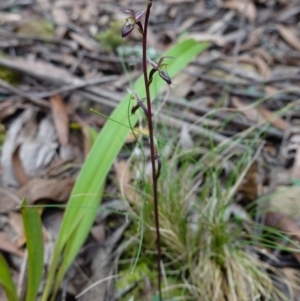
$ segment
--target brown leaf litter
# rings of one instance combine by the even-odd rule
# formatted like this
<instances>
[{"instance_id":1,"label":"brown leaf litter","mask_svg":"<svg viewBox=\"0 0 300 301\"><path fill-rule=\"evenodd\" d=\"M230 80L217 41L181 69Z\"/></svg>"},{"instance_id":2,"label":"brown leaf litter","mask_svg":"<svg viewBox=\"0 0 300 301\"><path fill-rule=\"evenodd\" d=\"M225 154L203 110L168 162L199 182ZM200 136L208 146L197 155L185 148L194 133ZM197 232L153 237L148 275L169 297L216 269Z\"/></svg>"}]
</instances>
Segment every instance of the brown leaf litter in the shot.
<instances>
[{"instance_id":1,"label":"brown leaf litter","mask_svg":"<svg viewBox=\"0 0 300 301\"><path fill-rule=\"evenodd\" d=\"M113 21L123 22L124 15L119 10L130 5L136 12L144 8L141 1L75 1L45 0L36 2L8 1L1 2L0 31L0 120L5 131L1 147L0 186L0 217L6 221L0 231L0 248L18 263L16 257L24 255L24 238L18 207L25 196L29 204L43 207L42 220L51 235L56 238L64 209L46 208L50 204L66 204L81 166L91 146L90 126L99 132L105 122L104 118L92 114L89 109L93 108L107 115L115 108L139 74L141 58L135 47L140 44L140 35L136 34L126 40L118 39L120 31L112 32L108 39L111 51L98 39L99 34L108 33ZM298 0L255 0L193 1L164 0L154 4L151 16L149 56L153 52L153 59L159 58L163 51L185 37L210 42L210 49L197 58L174 79L174 87L165 90L154 106L155 117L160 127L177 131L173 138L184 146L185 151L201 146L224 144L247 133L259 137L262 148L258 158L251 165L232 196L242 206L257 206L257 215L264 215L266 208L273 211L267 214L265 224L284 231L294 243L299 243L298 210L298 191L300 172L299 112L300 80L300 35L297 29L300 13ZM87 272L93 281L113 275L110 254L128 224L125 220L110 214L98 219L91 231L91 235L79 260L85 270L88 261L92 268ZM116 162L106 189L114 200L120 205L120 198L126 198L129 203L138 205L141 197L138 190L130 185L136 173L130 169L130 159L122 153ZM86 279L73 270L73 277L66 291L74 296L87 286ZM106 295L113 296L112 286L100 284L96 297L103 301ZM241 155L248 146L239 141L231 152ZM43 20L46 15L47 19L39 29L28 32L34 22ZM108 228L109 217L122 222L114 229ZM18 84L7 75L7 70L14 70L18 76ZM135 141L135 134L127 137L126 146L130 149ZM148 130L144 127L137 129L147 136ZM88 246L98 244L95 253ZM21 270L21 266L15 266L17 277ZM291 253L299 261L297 252ZM124 64L129 71L124 75ZM7 223L13 231L7 231ZM102 261L103 271L98 269ZM95 298L95 291L89 297ZM265 197L269 201L260 201Z\"/></svg>"}]
</instances>

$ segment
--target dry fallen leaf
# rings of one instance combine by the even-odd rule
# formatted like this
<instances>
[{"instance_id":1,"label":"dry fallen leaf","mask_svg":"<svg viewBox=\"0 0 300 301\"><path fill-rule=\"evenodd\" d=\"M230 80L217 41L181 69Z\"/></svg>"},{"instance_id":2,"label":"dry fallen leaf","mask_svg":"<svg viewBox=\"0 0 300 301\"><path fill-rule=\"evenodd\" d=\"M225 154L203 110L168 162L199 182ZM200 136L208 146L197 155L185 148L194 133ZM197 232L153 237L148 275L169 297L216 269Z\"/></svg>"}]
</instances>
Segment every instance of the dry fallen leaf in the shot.
<instances>
[{"instance_id":1,"label":"dry fallen leaf","mask_svg":"<svg viewBox=\"0 0 300 301\"><path fill-rule=\"evenodd\" d=\"M22 216L20 213L16 212L10 212L9 215L9 222L12 227L17 234L18 236L17 246L19 247L23 246L26 241Z\"/></svg>"},{"instance_id":2,"label":"dry fallen leaf","mask_svg":"<svg viewBox=\"0 0 300 301\"><path fill-rule=\"evenodd\" d=\"M255 20L257 15L256 7L252 1L244 0L232 0L230 1L222 2L221 7L227 9L232 9L237 11L242 14L246 16L250 23L254 23Z\"/></svg>"},{"instance_id":3,"label":"dry fallen leaf","mask_svg":"<svg viewBox=\"0 0 300 301\"><path fill-rule=\"evenodd\" d=\"M298 145L296 151L294 162L292 169L291 176L295 179L300 179L300 145Z\"/></svg>"},{"instance_id":4,"label":"dry fallen leaf","mask_svg":"<svg viewBox=\"0 0 300 301\"><path fill-rule=\"evenodd\" d=\"M16 208L19 203L15 201L16 199L20 201L26 197L28 204L33 204L40 200L50 200L58 202L64 202L68 200L69 196L74 184L74 180L66 178L64 179L51 179L35 178L30 180L22 187L16 191L0 190L0 212L6 212L11 209Z\"/></svg>"},{"instance_id":5,"label":"dry fallen leaf","mask_svg":"<svg viewBox=\"0 0 300 301\"><path fill-rule=\"evenodd\" d=\"M284 131L288 128L288 124L286 123L284 119L279 116L275 116L272 112L265 108L261 107L260 106L259 111L263 117L275 127Z\"/></svg>"},{"instance_id":6,"label":"dry fallen leaf","mask_svg":"<svg viewBox=\"0 0 300 301\"><path fill-rule=\"evenodd\" d=\"M164 0L165 3L171 4L175 4L187 2L194 2L194 0Z\"/></svg>"},{"instance_id":7,"label":"dry fallen leaf","mask_svg":"<svg viewBox=\"0 0 300 301\"><path fill-rule=\"evenodd\" d=\"M70 84L74 83L74 76L68 71L62 68L57 67L54 65L47 62L41 61L30 61L25 59L13 57L0 57L0 65L5 67L25 73L34 77L37 77L41 79L48 80L59 85L63 84L62 83L62 78L64 81L63 83L70 83Z\"/></svg>"},{"instance_id":8,"label":"dry fallen leaf","mask_svg":"<svg viewBox=\"0 0 300 301\"><path fill-rule=\"evenodd\" d=\"M20 147L18 146L14 152L12 157L12 161L13 165L14 173L17 179L21 185L23 185L27 183L29 179L29 178L26 173L22 164L19 154Z\"/></svg>"},{"instance_id":9,"label":"dry fallen leaf","mask_svg":"<svg viewBox=\"0 0 300 301\"><path fill-rule=\"evenodd\" d=\"M13 100L8 100L0 102L0 121L2 121L14 114L18 109L24 108L27 106L19 102L17 102Z\"/></svg>"},{"instance_id":10,"label":"dry fallen leaf","mask_svg":"<svg viewBox=\"0 0 300 301\"><path fill-rule=\"evenodd\" d=\"M257 199L258 195L258 166L257 162L254 162L251 166L247 172L245 177L238 189L238 194L237 202L245 207Z\"/></svg>"},{"instance_id":11,"label":"dry fallen leaf","mask_svg":"<svg viewBox=\"0 0 300 301\"><path fill-rule=\"evenodd\" d=\"M198 42L210 42L215 44L220 47L224 46L226 43L226 41L224 37L213 34L205 33L192 33L187 35L187 38L189 38L193 39Z\"/></svg>"},{"instance_id":12,"label":"dry fallen leaf","mask_svg":"<svg viewBox=\"0 0 300 301\"><path fill-rule=\"evenodd\" d=\"M62 146L66 146L68 144L69 140L69 118L67 108L61 96L60 95L56 95L50 98L52 109L53 118L56 129L60 143Z\"/></svg>"},{"instance_id":13,"label":"dry fallen leaf","mask_svg":"<svg viewBox=\"0 0 300 301\"><path fill-rule=\"evenodd\" d=\"M7 234L4 232L0 231L0 250L11 253L17 255L21 257L23 257L24 253L23 251L19 249L17 245L11 241Z\"/></svg>"},{"instance_id":14,"label":"dry fallen leaf","mask_svg":"<svg viewBox=\"0 0 300 301\"><path fill-rule=\"evenodd\" d=\"M24 127L20 132L18 137L18 141L20 144L20 149L19 154L22 164L27 175L32 178L41 175L46 168L57 158L58 141L57 133L54 126L53 121L50 115L48 115L44 118L37 124L37 121L33 120L24 126ZM35 127L35 131L31 131L31 127Z\"/></svg>"},{"instance_id":15,"label":"dry fallen leaf","mask_svg":"<svg viewBox=\"0 0 300 301\"><path fill-rule=\"evenodd\" d=\"M285 232L290 235L292 239L299 243L300 243L300 229L295 221L284 215L280 213L276 212L267 212L265 220L265 224L266 226L278 229L281 231ZM300 254L297 249L297 251L296 252L292 252L292 253L296 260L300 263ZM294 249L295 249L295 245L289 242L288 246Z\"/></svg>"},{"instance_id":16,"label":"dry fallen leaf","mask_svg":"<svg viewBox=\"0 0 300 301\"><path fill-rule=\"evenodd\" d=\"M252 33L251 31L249 35L247 38L246 42L245 42L241 45L241 49L239 50L243 51L243 52L251 49L258 44L259 44L261 37L262 31L263 33L263 28L261 27L257 27Z\"/></svg>"},{"instance_id":17,"label":"dry fallen leaf","mask_svg":"<svg viewBox=\"0 0 300 301\"><path fill-rule=\"evenodd\" d=\"M265 121L263 117L262 117L257 109L258 108L251 107L247 104L243 102L240 98L233 96L231 99L233 106L240 110L248 119L257 122L263 122Z\"/></svg>"},{"instance_id":18,"label":"dry fallen leaf","mask_svg":"<svg viewBox=\"0 0 300 301\"><path fill-rule=\"evenodd\" d=\"M270 207L272 211L277 211L282 213L291 218L299 218L300 216L300 202L299 198L300 192L300 186L291 186L277 185L275 193L273 193L270 197Z\"/></svg>"},{"instance_id":19,"label":"dry fallen leaf","mask_svg":"<svg viewBox=\"0 0 300 301\"><path fill-rule=\"evenodd\" d=\"M52 15L54 23L57 25L56 28L55 33L56 31L56 37L61 38L64 36L68 29L66 25L70 22L69 17L64 8L59 7L55 6L52 10Z\"/></svg>"},{"instance_id":20,"label":"dry fallen leaf","mask_svg":"<svg viewBox=\"0 0 300 301\"><path fill-rule=\"evenodd\" d=\"M279 89L275 87L270 85L266 85L265 87L264 85L264 90L267 96L271 96L272 94L272 96L276 94L278 94Z\"/></svg>"},{"instance_id":21,"label":"dry fallen leaf","mask_svg":"<svg viewBox=\"0 0 300 301\"><path fill-rule=\"evenodd\" d=\"M89 23L93 17L97 16L98 14L98 5L99 1L97 0L87 0L89 1L85 1L86 5L84 9L81 12L79 16L81 21L84 23Z\"/></svg>"},{"instance_id":22,"label":"dry fallen leaf","mask_svg":"<svg viewBox=\"0 0 300 301\"><path fill-rule=\"evenodd\" d=\"M269 122L275 127L282 130L286 130L288 128L288 124L285 121L285 120L278 116L275 116L272 112L265 108L261 107L251 107L247 104L237 97L233 96L231 99L233 106L240 110L248 119L253 121L255 122L264 123Z\"/></svg>"},{"instance_id":23,"label":"dry fallen leaf","mask_svg":"<svg viewBox=\"0 0 300 301\"><path fill-rule=\"evenodd\" d=\"M264 79L269 79L271 76L270 66L259 56L257 55L255 55L254 58L255 65L258 72Z\"/></svg>"},{"instance_id":24,"label":"dry fallen leaf","mask_svg":"<svg viewBox=\"0 0 300 301\"><path fill-rule=\"evenodd\" d=\"M136 141L136 138L139 138L140 136L141 135L149 137L147 136L149 136L149 132L148 128L141 128L143 129L138 128L134 128L134 133L131 131L128 135L126 139L126 143L131 143Z\"/></svg>"},{"instance_id":25,"label":"dry fallen leaf","mask_svg":"<svg viewBox=\"0 0 300 301\"><path fill-rule=\"evenodd\" d=\"M116 163L115 162L116 179L121 192L124 197L130 202L136 205L140 205L140 198L139 196L130 183L131 179L132 179L131 172L129 166L129 164L125 161L123 160Z\"/></svg>"},{"instance_id":26,"label":"dry fallen leaf","mask_svg":"<svg viewBox=\"0 0 300 301\"><path fill-rule=\"evenodd\" d=\"M103 245L105 241L106 236L105 231L105 225L103 224L98 224L100 225L93 226L91 230L91 234L99 244L99 245Z\"/></svg>"},{"instance_id":27,"label":"dry fallen leaf","mask_svg":"<svg viewBox=\"0 0 300 301\"><path fill-rule=\"evenodd\" d=\"M99 45L96 41L92 39L81 35L73 32L72 32L68 34L71 35L69 36L84 48L88 50L93 52L97 52L100 50L100 46Z\"/></svg>"},{"instance_id":28,"label":"dry fallen leaf","mask_svg":"<svg viewBox=\"0 0 300 301\"><path fill-rule=\"evenodd\" d=\"M279 33L284 40L293 48L298 51L300 51L300 40L296 33L295 32L292 28L279 24L276 26Z\"/></svg>"},{"instance_id":29,"label":"dry fallen leaf","mask_svg":"<svg viewBox=\"0 0 300 301\"><path fill-rule=\"evenodd\" d=\"M185 123L182 127L180 134L179 144L181 145L182 149L182 150L186 150L191 149L195 146L195 144L189 131L189 129L187 125Z\"/></svg>"},{"instance_id":30,"label":"dry fallen leaf","mask_svg":"<svg viewBox=\"0 0 300 301\"><path fill-rule=\"evenodd\" d=\"M12 158L13 154L15 150L20 144L19 142L20 138L27 142L31 139L28 138L35 134L36 130L36 124L34 121L36 114L36 110L29 108L12 121L8 130L7 129L5 140L2 147L1 164L3 171L2 182L4 186L19 187L19 183L15 176L13 163ZM21 133L25 131L29 132L28 133L29 137L25 137ZM25 167L23 163L24 170Z\"/></svg>"}]
</instances>

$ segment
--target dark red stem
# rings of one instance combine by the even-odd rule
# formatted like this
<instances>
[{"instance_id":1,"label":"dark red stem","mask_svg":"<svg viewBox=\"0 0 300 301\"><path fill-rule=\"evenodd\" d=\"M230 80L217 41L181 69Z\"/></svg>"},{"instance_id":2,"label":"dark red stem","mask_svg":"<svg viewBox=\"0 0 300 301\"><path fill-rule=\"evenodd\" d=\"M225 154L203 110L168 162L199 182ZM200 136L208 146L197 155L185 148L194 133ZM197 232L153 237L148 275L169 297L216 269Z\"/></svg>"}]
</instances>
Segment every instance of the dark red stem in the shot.
<instances>
[{"instance_id":1,"label":"dark red stem","mask_svg":"<svg viewBox=\"0 0 300 301\"><path fill-rule=\"evenodd\" d=\"M149 0L147 6L147 10L146 10L144 27L143 38L143 56L142 58L145 87L146 91L147 109L147 117L149 132L150 145L151 157L152 171L153 189L154 211L155 218L156 238L157 250L158 254L157 258L158 280L158 290L160 301L162 301L161 284L161 245L159 225L158 199L157 183L158 179L155 166L156 156L154 138L154 133L151 108L150 87L147 70L147 33L149 17L152 4L152 0Z\"/></svg>"}]
</instances>

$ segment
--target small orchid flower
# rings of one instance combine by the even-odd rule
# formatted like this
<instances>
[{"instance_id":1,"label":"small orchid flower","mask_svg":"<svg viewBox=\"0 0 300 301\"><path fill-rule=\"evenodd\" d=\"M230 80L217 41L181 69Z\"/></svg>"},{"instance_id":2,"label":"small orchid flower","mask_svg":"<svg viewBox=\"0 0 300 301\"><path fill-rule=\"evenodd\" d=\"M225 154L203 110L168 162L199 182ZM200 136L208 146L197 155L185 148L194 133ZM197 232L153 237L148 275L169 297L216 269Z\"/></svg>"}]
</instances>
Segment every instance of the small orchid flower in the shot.
<instances>
[{"instance_id":1,"label":"small orchid flower","mask_svg":"<svg viewBox=\"0 0 300 301\"><path fill-rule=\"evenodd\" d=\"M146 98L140 99L136 91L130 88L127 88L127 92L131 95L131 99L136 101L137 103L133 108L132 106L131 113L133 114L141 107L147 116L148 111L146 107L143 102L144 99Z\"/></svg>"},{"instance_id":2,"label":"small orchid flower","mask_svg":"<svg viewBox=\"0 0 300 301\"><path fill-rule=\"evenodd\" d=\"M126 21L125 23L122 29L122 30L121 34L122 38L126 37L131 33L134 28L135 24L137 24L139 28L139 30L143 35L143 29L142 25L140 21L144 13L144 11L142 11L135 13L132 9L126 8L125 8L121 10L125 13L129 14L131 15L124 20Z\"/></svg>"},{"instance_id":3,"label":"small orchid flower","mask_svg":"<svg viewBox=\"0 0 300 301\"><path fill-rule=\"evenodd\" d=\"M149 83L151 83L153 78L154 73L157 71L160 77L169 85L173 84L172 83L171 79L166 70L164 69L168 67L168 64L163 63L164 60L174 58L170 56L163 56L165 57L161 57L158 62L148 59L150 60L148 60L153 69L150 71L149 78Z\"/></svg>"}]
</instances>

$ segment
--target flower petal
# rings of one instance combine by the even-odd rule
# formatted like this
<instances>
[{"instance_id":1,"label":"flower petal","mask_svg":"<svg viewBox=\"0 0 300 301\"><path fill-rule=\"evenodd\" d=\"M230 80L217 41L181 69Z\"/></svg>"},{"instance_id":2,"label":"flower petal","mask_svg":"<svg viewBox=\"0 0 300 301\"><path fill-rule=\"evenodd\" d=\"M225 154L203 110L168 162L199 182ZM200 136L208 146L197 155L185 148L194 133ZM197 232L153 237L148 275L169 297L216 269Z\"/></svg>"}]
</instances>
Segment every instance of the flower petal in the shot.
<instances>
[{"instance_id":1,"label":"flower petal","mask_svg":"<svg viewBox=\"0 0 300 301\"><path fill-rule=\"evenodd\" d=\"M148 59L148 61L153 68L157 70L159 66L159 64L157 62L150 59Z\"/></svg>"},{"instance_id":2,"label":"flower petal","mask_svg":"<svg viewBox=\"0 0 300 301\"><path fill-rule=\"evenodd\" d=\"M139 101L140 100L138 95L136 91L130 88L127 88L127 92L130 94L131 94L132 97L137 101Z\"/></svg>"},{"instance_id":3,"label":"flower petal","mask_svg":"<svg viewBox=\"0 0 300 301\"><path fill-rule=\"evenodd\" d=\"M125 23L125 25L123 26L121 34L122 38L127 37L134 28L134 24L129 23Z\"/></svg>"},{"instance_id":4,"label":"flower petal","mask_svg":"<svg viewBox=\"0 0 300 301\"><path fill-rule=\"evenodd\" d=\"M174 59L174 57L170 56L165 56L161 57L158 63L158 65L162 65L160 64L166 59Z\"/></svg>"},{"instance_id":5,"label":"flower petal","mask_svg":"<svg viewBox=\"0 0 300 301\"><path fill-rule=\"evenodd\" d=\"M144 13L144 11L140 11L140 12L135 13L135 18L136 22L139 22L142 17Z\"/></svg>"},{"instance_id":6,"label":"flower petal","mask_svg":"<svg viewBox=\"0 0 300 301\"><path fill-rule=\"evenodd\" d=\"M163 80L165 80L168 85L171 85L172 83L171 79L167 72L164 70L159 70L158 72L160 76Z\"/></svg>"},{"instance_id":7,"label":"flower petal","mask_svg":"<svg viewBox=\"0 0 300 301\"><path fill-rule=\"evenodd\" d=\"M122 12L129 14L133 17L135 18L135 13L132 9L126 8L121 9Z\"/></svg>"}]
</instances>

